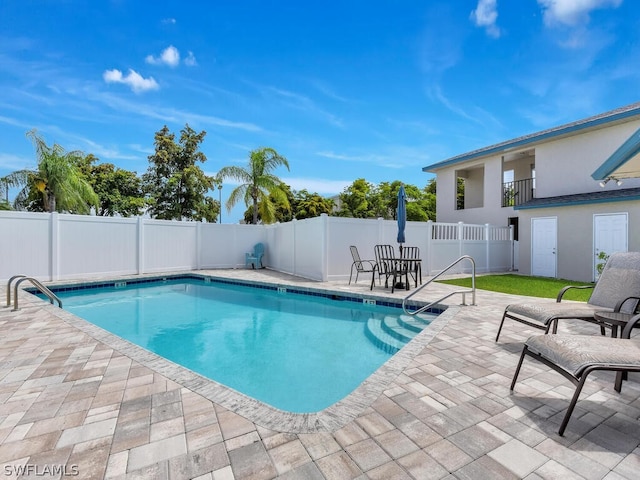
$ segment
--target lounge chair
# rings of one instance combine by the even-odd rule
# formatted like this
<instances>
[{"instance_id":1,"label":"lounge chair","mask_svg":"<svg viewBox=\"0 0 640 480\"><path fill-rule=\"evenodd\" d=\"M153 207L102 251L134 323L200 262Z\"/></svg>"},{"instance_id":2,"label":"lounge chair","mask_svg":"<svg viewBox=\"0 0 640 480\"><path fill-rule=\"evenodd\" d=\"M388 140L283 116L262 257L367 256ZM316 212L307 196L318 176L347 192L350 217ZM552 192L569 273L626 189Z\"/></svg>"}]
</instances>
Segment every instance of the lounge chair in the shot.
<instances>
[{"instance_id":1,"label":"lounge chair","mask_svg":"<svg viewBox=\"0 0 640 480\"><path fill-rule=\"evenodd\" d=\"M548 332L557 333L558 320L565 319L574 319L583 320L599 324L603 335L606 324L598 322L594 317L594 313L598 310L603 311L633 313L638 305L640 293L640 252L621 252L612 254L609 258L596 284L575 287L571 286L563 287L557 297L556 302L543 300L535 302L513 304L506 306L495 340L498 341L505 319L509 318L532 327ZM594 288L588 302L561 302L564 295L570 288Z\"/></svg>"},{"instance_id":2,"label":"lounge chair","mask_svg":"<svg viewBox=\"0 0 640 480\"><path fill-rule=\"evenodd\" d=\"M375 282L375 275L378 274L379 281L381 284L381 278L384 274L385 280L385 288L388 288L388 281L391 276L392 278L391 292L393 293L396 283L396 279L399 278L405 277L406 287L408 290L408 274L406 266L407 262L399 262L395 255L394 249L392 245L374 245L375 262L374 271L372 277L370 289L372 290Z\"/></svg>"},{"instance_id":3,"label":"lounge chair","mask_svg":"<svg viewBox=\"0 0 640 480\"><path fill-rule=\"evenodd\" d=\"M264 246L262 243L258 243L253 247L253 252L245 254L245 266L250 266L254 269L259 269L264 268L262 263L262 259L264 254Z\"/></svg>"},{"instance_id":4,"label":"lounge chair","mask_svg":"<svg viewBox=\"0 0 640 480\"><path fill-rule=\"evenodd\" d=\"M563 435L587 377L591 372L600 370L617 372L614 388L617 392L621 391L623 377L629 372L640 372L640 341L630 338L631 331L640 321L640 313L632 316L623 331L621 338L592 335L538 335L532 336L526 341L509 390L513 391L517 379L525 356L528 355L550 367L570 380L576 387L575 391L559 430L559 436Z\"/></svg>"},{"instance_id":5,"label":"lounge chair","mask_svg":"<svg viewBox=\"0 0 640 480\"><path fill-rule=\"evenodd\" d=\"M375 260L362 260L359 255L357 247L352 245L350 249L353 261L350 273L349 284L351 283L353 272L355 268L356 273L356 277L354 283L357 283L359 273L371 273L375 272Z\"/></svg>"}]
</instances>

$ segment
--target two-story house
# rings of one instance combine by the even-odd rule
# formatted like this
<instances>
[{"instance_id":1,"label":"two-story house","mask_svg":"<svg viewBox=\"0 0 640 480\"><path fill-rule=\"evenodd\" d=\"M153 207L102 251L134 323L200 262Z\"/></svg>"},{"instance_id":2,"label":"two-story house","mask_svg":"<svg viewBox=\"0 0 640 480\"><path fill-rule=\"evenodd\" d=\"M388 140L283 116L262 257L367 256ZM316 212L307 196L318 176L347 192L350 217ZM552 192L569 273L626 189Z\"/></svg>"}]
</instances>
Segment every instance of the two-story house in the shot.
<instances>
[{"instance_id":1,"label":"two-story house","mask_svg":"<svg viewBox=\"0 0 640 480\"><path fill-rule=\"evenodd\" d=\"M500 225L513 225L515 237L518 242L518 270L525 274L588 281L597 279L597 266L606 255L618 251L640 250L640 116L640 102L613 111L462 154L425 167L422 171L435 173L437 177L437 221L444 222L486 223ZM458 183L464 183L463 199L458 193Z\"/></svg>"}]
</instances>

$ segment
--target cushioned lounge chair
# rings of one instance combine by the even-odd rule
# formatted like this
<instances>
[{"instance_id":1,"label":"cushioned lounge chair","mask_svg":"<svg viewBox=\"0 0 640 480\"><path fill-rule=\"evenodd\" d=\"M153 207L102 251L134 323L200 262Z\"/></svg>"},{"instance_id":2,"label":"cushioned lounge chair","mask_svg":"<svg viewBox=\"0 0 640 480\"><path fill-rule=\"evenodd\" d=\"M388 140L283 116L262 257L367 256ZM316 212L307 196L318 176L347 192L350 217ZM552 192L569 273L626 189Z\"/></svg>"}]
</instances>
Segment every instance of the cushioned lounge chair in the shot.
<instances>
[{"instance_id":1,"label":"cushioned lounge chair","mask_svg":"<svg viewBox=\"0 0 640 480\"><path fill-rule=\"evenodd\" d=\"M614 388L617 392L621 391L623 377L629 372L640 372L640 342L636 339L629 339L632 328L639 326L640 314L632 316L623 331L622 338L615 338L593 335L536 335L529 338L525 343L510 389L513 391L516 382L525 356L528 355L550 367L570 380L576 387L575 391L559 430L559 436L563 435L587 377L592 372L600 370L617 372Z\"/></svg>"},{"instance_id":2,"label":"cushioned lounge chair","mask_svg":"<svg viewBox=\"0 0 640 480\"><path fill-rule=\"evenodd\" d=\"M264 253L264 245L261 243L257 243L254 247L253 252L245 254L245 266L250 266L254 269L258 269L263 268L262 260Z\"/></svg>"},{"instance_id":3,"label":"cushioned lounge chair","mask_svg":"<svg viewBox=\"0 0 640 480\"><path fill-rule=\"evenodd\" d=\"M508 305L505 310L496 337L497 342L506 318L513 320L544 331L556 333L559 319L575 319L598 323L594 317L595 311L620 311L626 313L632 313L637 309L640 292L640 252L622 252L611 254L596 284L576 287L571 286L565 287L561 290L555 302L548 300L544 300L528 303L521 303ZM570 288L594 288L588 302L562 302L563 296ZM605 324L599 324L604 335Z\"/></svg>"},{"instance_id":4,"label":"cushioned lounge chair","mask_svg":"<svg viewBox=\"0 0 640 480\"><path fill-rule=\"evenodd\" d=\"M349 285L351 282L353 273L355 268L356 273L356 277L354 283L357 283L359 273L370 273L375 272L375 260L361 260L358 250L356 246L350 246L350 249L353 261L350 272Z\"/></svg>"}]
</instances>

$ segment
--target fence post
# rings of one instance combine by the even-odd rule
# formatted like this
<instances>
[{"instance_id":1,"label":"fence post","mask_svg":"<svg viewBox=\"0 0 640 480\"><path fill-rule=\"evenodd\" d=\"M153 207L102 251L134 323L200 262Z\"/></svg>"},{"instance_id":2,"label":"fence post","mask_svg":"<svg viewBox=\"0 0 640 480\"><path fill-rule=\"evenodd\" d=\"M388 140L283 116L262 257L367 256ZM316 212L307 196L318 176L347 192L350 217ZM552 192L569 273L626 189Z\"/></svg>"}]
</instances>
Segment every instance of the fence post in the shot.
<instances>
[{"instance_id":1,"label":"fence post","mask_svg":"<svg viewBox=\"0 0 640 480\"><path fill-rule=\"evenodd\" d=\"M492 271L490 251L491 250L490 246L491 238L491 228L489 223L485 224L484 234L486 249L486 272L491 272Z\"/></svg>"},{"instance_id":2,"label":"fence post","mask_svg":"<svg viewBox=\"0 0 640 480\"><path fill-rule=\"evenodd\" d=\"M59 279L59 214L53 211L50 215L50 236L49 240L50 254L50 264L49 266L50 280L54 281Z\"/></svg>"},{"instance_id":3,"label":"fence post","mask_svg":"<svg viewBox=\"0 0 640 480\"><path fill-rule=\"evenodd\" d=\"M322 213L321 216L323 234L322 239L322 247L323 257L321 261L321 277L323 282L328 281L329 261L328 243L329 233L329 224L328 220L329 218L326 213Z\"/></svg>"},{"instance_id":4,"label":"fence post","mask_svg":"<svg viewBox=\"0 0 640 480\"><path fill-rule=\"evenodd\" d=\"M425 274L429 276L431 275L431 269L432 261L431 263L432 248L433 232L434 226L433 221L429 220L427 222L427 236L426 243L427 247L426 252L426 261L424 266L426 267Z\"/></svg>"},{"instance_id":5,"label":"fence post","mask_svg":"<svg viewBox=\"0 0 640 480\"><path fill-rule=\"evenodd\" d=\"M140 274L144 273L144 224L143 217L139 216L137 218L137 273Z\"/></svg>"},{"instance_id":6,"label":"fence post","mask_svg":"<svg viewBox=\"0 0 640 480\"><path fill-rule=\"evenodd\" d=\"M195 240L196 258L196 270L201 270L201 246L203 243L201 239L202 231L202 222L196 222L196 230L195 234L196 236Z\"/></svg>"},{"instance_id":7,"label":"fence post","mask_svg":"<svg viewBox=\"0 0 640 480\"><path fill-rule=\"evenodd\" d=\"M457 231L459 246L459 253L458 257L460 257L465 254L464 253L464 222L458 222L458 233Z\"/></svg>"},{"instance_id":8,"label":"fence post","mask_svg":"<svg viewBox=\"0 0 640 480\"><path fill-rule=\"evenodd\" d=\"M509 239L511 244L510 253L510 270L508 271L514 271L514 256L515 258L514 252L515 248L514 233L514 225L509 225Z\"/></svg>"}]
</instances>

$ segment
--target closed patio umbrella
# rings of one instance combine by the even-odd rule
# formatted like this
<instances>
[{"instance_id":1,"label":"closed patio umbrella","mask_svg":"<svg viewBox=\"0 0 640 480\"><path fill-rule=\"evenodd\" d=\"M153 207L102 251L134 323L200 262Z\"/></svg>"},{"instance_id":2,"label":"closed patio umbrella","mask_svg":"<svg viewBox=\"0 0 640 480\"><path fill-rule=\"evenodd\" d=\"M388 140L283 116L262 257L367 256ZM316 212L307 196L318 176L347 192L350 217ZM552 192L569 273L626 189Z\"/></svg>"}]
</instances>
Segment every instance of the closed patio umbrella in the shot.
<instances>
[{"instance_id":1,"label":"closed patio umbrella","mask_svg":"<svg viewBox=\"0 0 640 480\"><path fill-rule=\"evenodd\" d=\"M398 227L397 242L399 243L399 247L400 257L402 257L402 251L403 247L402 245L405 241L406 212L406 196L404 187L402 183L398 191L397 212L397 221ZM400 277L400 281L394 286L397 288L405 288L405 286L402 282L402 277Z\"/></svg>"},{"instance_id":2,"label":"closed patio umbrella","mask_svg":"<svg viewBox=\"0 0 640 480\"><path fill-rule=\"evenodd\" d=\"M403 185L401 185L398 191L397 220L398 228L397 241L400 245L399 246L400 256L402 256L402 245L405 241L406 214L406 197L405 190Z\"/></svg>"}]
</instances>

